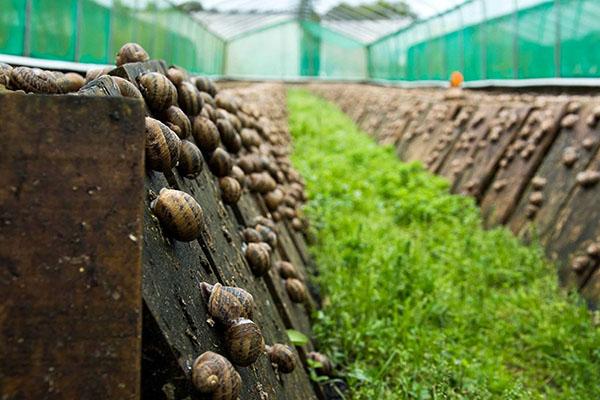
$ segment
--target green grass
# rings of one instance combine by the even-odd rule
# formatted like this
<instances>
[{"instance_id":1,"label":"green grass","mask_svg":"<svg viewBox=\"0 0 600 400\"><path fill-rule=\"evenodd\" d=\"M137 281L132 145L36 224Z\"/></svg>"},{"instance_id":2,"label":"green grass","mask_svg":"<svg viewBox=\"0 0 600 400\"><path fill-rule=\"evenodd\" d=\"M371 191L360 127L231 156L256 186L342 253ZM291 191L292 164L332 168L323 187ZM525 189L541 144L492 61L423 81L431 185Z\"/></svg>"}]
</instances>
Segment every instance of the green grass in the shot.
<instances>
[{"instance_id":1,"label":"green grass","mask_svg":"<svg viewBox=\"0 0 600 400\"><path fill-rule=\"evenodd\" d=\"M505 229L482 230L479 210L471 199L449 194L447 182L429 174L418 164L405 164L398 161L392 149L378 146L334 106L303 91L291 90L288 99L291 132L294 140L293 162L306 179L310 201L306 210L318 239L312 249L320 270L319 280L326 304L316 317L315 333L323 351L332 356L351 386L351 397L355 399L600 399L600 330L593 324L590 314L575 296L568 296L558 288L554 266L545 260L539 247L525 247Z\"/></svg>"}]
</instances>

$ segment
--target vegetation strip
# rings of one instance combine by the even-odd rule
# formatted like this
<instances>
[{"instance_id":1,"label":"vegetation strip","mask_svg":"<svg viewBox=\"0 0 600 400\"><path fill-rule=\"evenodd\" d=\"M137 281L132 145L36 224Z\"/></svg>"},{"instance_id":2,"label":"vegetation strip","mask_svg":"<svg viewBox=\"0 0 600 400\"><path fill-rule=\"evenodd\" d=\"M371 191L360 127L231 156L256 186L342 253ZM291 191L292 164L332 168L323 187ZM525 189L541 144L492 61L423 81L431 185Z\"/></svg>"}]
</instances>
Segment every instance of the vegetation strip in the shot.
<instances>
[{"instance_id":1,"label":"vegetation strip","mask_svg":"<svg viewBox=\"0 0 600 400\"><path fill-rule=\"evenodd\" d=\"M482 230L479 211L471 199L449 194L446 181L428 174L419 163L403 164L394 156L393 149L378 146L333 105L296 88L289 92L290 127L296 149L291 159L306 179L310 201L307 210L317 240L311 249L320 268L319 282L323 290L324 308L316 314L315 332L323 351L332 356L351 386L351 398L358 399L504 398L509 399L600 399L600 333L597 313L591 315L577 296L564 294L558 287L554 265L546 261L539 246L525 247L504 228L487 231Z\"/></svg>"}]
</instances>

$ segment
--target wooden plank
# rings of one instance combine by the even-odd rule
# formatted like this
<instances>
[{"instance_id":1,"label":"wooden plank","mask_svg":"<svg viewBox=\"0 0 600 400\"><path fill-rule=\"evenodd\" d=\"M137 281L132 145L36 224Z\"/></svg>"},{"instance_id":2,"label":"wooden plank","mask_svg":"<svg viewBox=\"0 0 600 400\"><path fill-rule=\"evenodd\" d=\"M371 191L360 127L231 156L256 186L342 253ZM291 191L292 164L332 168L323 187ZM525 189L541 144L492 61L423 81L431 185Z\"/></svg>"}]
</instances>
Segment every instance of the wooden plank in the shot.
<instances>
[{"instance_id":1,"label":"wooden plank","mask_svg":"<svg viewBox=\"0 0 600 400\"><path fill-rule=\"evenodd\" d=\"M493 181L485 194L481 203L482 214L486 225L491 226L499 224L505 224L516 206L529 181L534 175L544 156L556 137L561 119L567 106L563 101L555 104L551 104L532 113L529 117L524 127L520 129L515 139L508 147L500 162L500 168ZM507 161L506 165L503 161Z\"/></svg>"},{"instance_id":2,"label":"wooden plank","mask_svg":"<svg viewBox=\"0 0 600 400\"><path fill-rule=\"evenodd\" d=\"M410 122L407 125L401 138L397 142L397 154L400 159L407 162L406 154L411 142L415 137L419 136L424 128L422 126L430 117L429 115L432 111L433 103L430 101L418 99L414 101L414 107L409 117Z\"/></svg>"},{"instance_id":3,"label":"wooden plank","mask_svg":"<svg viewBox=\"0 0 600 400\"><path fill-rule=\"evenodd\" d=\"M576 175L587 167L600 144L600 126L590 127L586 122L595 107L599 106L599 102L592 102L585 105L579 114L579 122L572 128L563 128L545 157L535 175L546 180L546 184L541 190L533 188L530 182L508 224L513 232L518 233L527 238L534 234L544 242L553 226L560 210L575 187ZM534 190L542 193L543 203L541 207L530 220L533 224L528 223L527 210L530 195ZM578 157L574 164L569 167L565 166L562 161L566 147L570 147L576 150ZM585 141L587 149L582 145Z\"/></svg>"},{"instance_id":4,"label":"wooden plank","mask_svg":"<svg viewBox=\"0 0 600 400\"><path fill-rule=\"evenodd\" d=\"M132 100L102 97L23 95L7 93L0 95L0 106L3 111L0 133L2 148L0 183L0 258L4 267L0 278L0 290L3 294L0 316L0 383L3 399L45 398L92 399L108 398L139 399L141 340L141 250L143 195L143 111L141 105Z\"/></svg>"}]
</instances>

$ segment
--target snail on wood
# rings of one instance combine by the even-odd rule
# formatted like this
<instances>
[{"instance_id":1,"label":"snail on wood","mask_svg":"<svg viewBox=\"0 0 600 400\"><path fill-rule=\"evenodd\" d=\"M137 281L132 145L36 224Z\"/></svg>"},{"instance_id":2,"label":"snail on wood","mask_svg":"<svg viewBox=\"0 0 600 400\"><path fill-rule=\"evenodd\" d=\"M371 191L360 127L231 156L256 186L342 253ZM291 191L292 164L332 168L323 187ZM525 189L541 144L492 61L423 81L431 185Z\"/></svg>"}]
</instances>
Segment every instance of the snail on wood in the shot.
<instances>
[{"instance_id":1,"label":"snail on wood","mask_svg":"<svg viewBox=\"0 0 600 400\"><path fill-rule=\"evenodd\" d=\"M232 362L237 365L244 367L253 364L264 351L264 340L261 332L257 325L252 321L244 318L240 318L227 327L225 331L225 341L228 353Z\"/></svg>"},{"instance_id":2,"label":"snail on wood","mask_svg":"<svg viewBox=\"0 0 600 400\"><path fill-rule=\"evenodd\" d=\"M193 131L194 140L201 150L208 153L214 151L218 147L220 140L219 132L215 124L209 119L200 115L193 119Z\"/></svg>"},{"instance_id":3,"label":"snail on wood","mask_svg":"<svg viewBox=\"0 0 600 400\"><path fill-rule=\"evenodd\" d=\"M590 264L591 263L591 259L586 255L583 255L575 257L571 263L571 267L576 273L580 273L584 271Z\"/></svg>"},{"instance_id":4,"label":"snail on wood","mask_svg":"<svg viewBox=\"0 0 600 400\"><path fill-rule=\"evenodd\" d=\"M167 71L166 77L177 87L183 83L187 78L187 74L186 71L181 68L175 67L170 67Z\"/></svg>"},{"instance_id":5,"label":"snail on wood","mask_svg":"<svg viewBox=\"0 0 600 400\"><path fill-rule=\"evenodd\" d=\"M538 190L542 190L545 186L548 180L540 176L535 176L531 181L533 189Z\"/></svg>"},{"instance_id":6,"label":"snail on wood","mask_svg":"<svg viewBox=\"0 0 600 400\"><path fill-rule=\"evenodd\" d=\"M236 114L240 107L240 101L235 97L225 93L220 93L214 97L215 99L217 107L224 109L231 113Z\"/></svg>"},{"instance_id":7,"label":"snail on wood","mask_svg":"<svg viewBox=\"0 0 600 400\"><path fill-rule=\"evenodd\" d=\"M227 327L232 324L237 320L241 318L252 318L255 307L255 303L252 295L244 289L238 287L224 286L219 283L211 285L203 281L200 285L202 294L207 302L209 314L214 318Z\"/></svg>"},{"instance_id":8,"label":"snail on wood","mask_svg":"<svg viewBox=\"0 0 600 400\"><path fill-rule=\"evenodd\" d=\"M276 268L280 275L283 279L294 278L299 279L299 275L296 269L292 263L285 261L278 261L276 264Z\"/></svg>"},{"instance_id":9,"label":"snail on wood","mask_svg":"<svg viewBox=\"0 0 600 400\"><path fill-rule=\"evenodd\" d=\"M525 212L526 216L527 219L532 220L536 215L540 208L539 206L530 203L528 204L527 204Z\"/></svg>"},{"instance_id":10,"label":"snail on wood","mask_svg":"<svg viewBox=\"0 0 600 400\"><path fill-rule=\"evenodd\" d=\"M582 145L585 150L590 151L596 146L597 142L597 141L595 138L591 137L587 137L582 141Z\"/></svg>"},{"instance_id":11,"label":"snail on wood","mask_svg":"<svg viewBox=\"0 0 600 400\"><path fill-rule=\"evenodd\" d=\"M199 237L203 224L203 210L193 197L186 193L181 191L171 189L163 188L160 192L158 197L151 203L151 209L168 235L179 241L192 241Z\"/></svg>"},{"instance_id":12,"label":"snail on wood","mask_svg":"<svg viewBox=\"0 0 600 400\"><path fill-rule=\"evenodd\" d=\"M200 94L205 104L206 105L210 105L214 112L214 108L216 108L216 104L214 99L209 93L202 91L200 91Z\"/></svg>"},{"instance_id":13,"label":"snail on wood","mask_svg":"<svg viewBox=\"0 0 600 400\"><path fill-rule=\"evenodd\" d=\"M150 72L142 75L138 78L138 82L141 92L150 108L156 112L160 112L165 110L171 106L177 104L177 91L174 85L167 77L160 73L156 72Z\"/></svg>"},{"instance_id":14,"label":"snail on wood","mask_svg":"<svg viewBox=\"0 0 600 400\"><path fill-rule=\"evenodd\" d=\"M533 191L529 197L529 203L539 207L543 204L543 193L540 191Z\"/></svg>"},{"instance_id":15,"label":"snail on wood","mask_svg":"<svg viewBox=\"0 0 600 400\"><path fill-rule=\"evenodd\" d=\"M600 244L596 243L590 243L586 249L586 252L589 257L596 259L600 258Z\"/></svg>"},{"instance_id":16,"label":"snail on wood","mask_svg":"<svg viewBox=\"0 0 600 400\"><path fill-rule=\"evenodd\" d=\"M177 163L179 158L180 144L180 140L174 132L161 122L149 117L145 117L145 129L146 137L145 142L146 158L146 162L149 167L154 170L165 172L173 168Z\"/></svg>"},{"instance_id":17,"label":"snail on wood","mask_svg":"<svg viewBox=\"0 0 600 400\"><path fill-rule=\"evenodd\" d=\"M277 184L273 178L267 173L251 173L248 177L248 188L252 191L260 193L265 194L276 189Z\"/></svg>"},{"instance_id":18,"label":"snail on wood","mask_svg":"<svg viewBox=\"0 0 600 400\"><path fill-rule=\"evenodd\" d=\"M261 235L256 229L252 228L246 228L242 231L242 235L244 239L247 243L258 243L262 241L263 239Z\"/></svg>"},{"instance_id":19,"label":"snail on wood","mask_svg":"<svg viewBox=\"0 0 600 400\"><path fill-rule=\"evenodd\" d=\"M223 201L227 204L234 204L238 202L240 198L242 193L242 189L240 184L234 177L226 176L219 179L219 186L221 190L221 196Z\"/></svg>"},{"instance_id":20,"label":"snail on wood","mask_svg":"<svg viewBox=\"0 0 600 400\"><path fill-rule=\"evenodd\" d=\"M236 165L234 165L231 170L231 176L238 181L241 186L243 187L245 183L245 174L241 168L240 168Z\"/></svg>"},{"instance_id":21,"label":"snail on wood","mask_svg":"<svg viewBox=\"0 0 600 400\"><path fill-rule=\"evenodd\" d=\"M261 276L265 274L271 267L271 262L270 253L268 249L260 243L248 243L247 247L245 251L245 257L253 272L257 276Z\"/></svg>"},{"instance_id":22,"label":"snail on wood","mask_svg":"<svg viewBox=\"0 0 600 400\"><path fill-rule=\"evenodd\" d=\"M195 387L202 393L211 393L213 400L234 400L238 399L242 383L240 375L226 358L214 352L207 351L198 357L194 362L192 368L192 381Z\"/></svg>"},{"instance_id":23,"label":"snail on wood","mask_svg":"<svg viewBox=\"0 0 600 400\"><path fill-rule=\"evenodd\" d=\"M296 363L295 361L296 357L295 357L294 353L290 347L286 345L277 343L270 346L266 346L265 349L269 357L271 363L276 366L277 370L282 373L291 373L295 368Z\"/></svg>"},{"instance_id":24,"label":"snail on wood","mask_svg":"<svg viewBox=\"0 0 600 400\"><path fill-rule=\"evenodd\" d=\"M171 106L165 110L163 114L163 120L167 126L173 130L182 140L190 136L192 131L192 126L190 120L186 115L179 107L175 106Z\"/></svg>"},{"instance_id":25,"label":"snail on wood","mask_svg":"<svg viewBox=\"0 0 600 400\"><path fill-rule=\"evenodd\" d=\"M85 85L85 79L79 74L72 72L67 72L69 73L62 74L57 77L57 82L61 93L70 93L75 92Z\"/></svg>"},{"instance_id":26,"label":"snail on wood","mask_svg":"<svg viewBox=\"0 0 600 400\"><path fill-rule=\"evenodd\" d=\"M333 367L331 362L329 358L321 353L315 352L310 352L307 356L307 358L321 365L315 369L318 375L332 376L333 371Z\"/></svg>"},{"instance_id":27,"label":"snail on wood","mask_svg":"<svg viewBox=\"0 0 600 400\"><path fill-rule=\"evenodd\" d=\"M213 174L219 177L223 177L229 175L233 166L233 162L230 155L226 151L221 148L217 148L210 157L209 162L209 166Z\"/></svg>"},{"instance_id":28,"label":"snail on wood","mask_svg":"<svg viewBox=\"0 0 600 400\"><path fill-rule=\"evenodd\" d=\"M144 100L143 96L139 90L134 84L127 80L123 78L116 76L110 76L110 77L119 89L119 93L124 97L133 98L137 99Z\"/></svg>"},{"instance_id":29,"label":"snail on wood","mask_svg":"<svg viewBox=\"0 0 600 400\"><path fill-rule=\"evenodd\" d=\"M568 146L563 150L562 159L562 163L568 168L572 167L578 159L578 154L576 148L572 147L573 146Z\"/></svg>"},{"instance_id":30,"label":"snail on wood","mask_svg":"<svg viewBox=\"0 0 600 400\"><path fill-rule=\"evenodd\" d=\"M297 231L301 231L305 228L304 224L300 218L296 217L294 217L293 219L292 217L291 225L293 229Z\"/></svg>"},{"instance_id":31,"label":"snail on wood","mask_svg":"<svg viewBox=\"0 0 600 400\"><path fill-rule=\"evenodd\" d=\"M217 94L217 89L213 82L207 78L203 77L197 77L194 82L198 90L208 93L213 97Z\"/></svg>"},{"instance_id":32,"label":"snail on wood","mask_svg":"<svg viewBox=\"0 0 600 400\"><path fill-rule=\"evenodd\" d=\"M303 282L298 279L294 278L289 278L285 280L285 286L288 294L291 300L296 303L303 303L307 299L307 295L305 286Z\"/></svg>"},{"instance_id":33,"label":"snail on wood","mask_svg":"<svg viewBox=\"0 0 600 400\"><path fill-rule=\"evenodd\" d=\"M261 144L261 139L258 133L253 129L243 128L240 133L241 138L243 146L249 149L253 147L257 147Z\"/></svg>"},{"instance_id":34,"label":"snail on wood","mask_svg":"<svg viewBox=\"0 0 600 400\"><path fill-rule=\"evenodd\" d=\"M184 112L191 117L195 117L201 112L203 105L203 99L198 90L192 83L183 81L177 88L179 105Z\"/></svg>"},{"instance_id":35,"label":"snail on wood","mask_svg":"<svg viewBox=\"0 0 600 400\"><path fill-rule=\"evenodd\" d=\"M276 188L276 189L264 195L264 200L267 207L270 211L272 211L276 210L284 199L284 195L282 191L280 189Z\"/></svg>"},{"instance_id":36,"label":"snail on wood","mask_svg":"<svg viewBox=\"0 0 600 400\"><path fill-rule=\"evenodd\" d=\"M201 152L195 144L186 140L181 140L179 159L177 169L183 177L192 179L199 175L202 170L204 161L203 162L203 157Z\"/></svg>"},{"instance_id":37,"label":"snail on wood","mask_svg":"<svg viewBox=\"0 0 600 400\"><path fill-rule=\"evenodd\" d=\"M562 118L561 123L560 122L562 128L568 129L572 129L579 120L579 116L576 114L567 114Z\"/></svg>"},{"instance_id":38,"label":"snail on wood","mask_svg":"<svg viewBox=\"0 0 600 400\"><path fill-rule=\"evenodd\" d=\"M149 56L147 52L143 48L143 47L136 43L127 43L122 46L117 54L116 59L116 65L120 66L127 63L138 62L144 62L149 60Z\"/></svg>"},{"instance_id":39,"label":"snail on wood","mask_svg":"<svg viewBox=\"0 0 600 400\"><path fill-rule=\"evenodd\" d=\"M272 247L274 248L276 246L277 242L277 235L275 231L271 228L265 225L261 224L257 224L255 227L256 231L261 235L262 241L263 241L268 244Z\"/></svg>"},{"instance_id":40,"label":"snail on wood","mask_svg":"<svg viewBox=\"0 0 600 400\"><path fill-rule=\"evenodd\" d=\"M61 89L55 76L51 72L42 70L38 68L20 67L16 67L12 69L10 79L11 86L15 89L20 89L26 92L45 94L57 94L61 93Z\"/></svg>"},{"instance_id":41,"label":"snail on wood","mask_svg":"<svg viewBox=\"0 0 600 400\"><path fill-rule=\"evenodd\" d=\"M4 86L5 87L9 86L11 73L13 68L10 65L3 63L0 62L0 86Z\"/></svg>"},{"instance_id":42,"label":"snail on wood","mask_svg":"<svg viewBox=\"0 0 600 400\"><path fill-rule=\"evenodd\" d=\"M593 186L600 181L600 172L592 170L587 170L577 174L576 179L577 183L583 187L586 188Z\"/></svg>"},{"instance_id":43,"label":"snail on wood","mask_svg":"<svg viewBox=\"0 0 600 400\"><path fill-rule=\"evenodd\" d=\"M216 125L219 130L221 142L226 146L227 150L233 153L237 153L241 148L241 140L238 134L231 123L227 120L223 119L218 119Z\"/></svg>"},{"instance_id":44,"label":"snail on wood","mask_svg":"<svg viewBox=\"0 0 600 400\"><path fill-rule=\"evenodd\" d=\"M98 78L102 76L106 75L115 68L112 67L107 67L103 68L91 69L86 72L85 79L86 83L93 81L93 80Z\"/></svg>"}]
</instances>

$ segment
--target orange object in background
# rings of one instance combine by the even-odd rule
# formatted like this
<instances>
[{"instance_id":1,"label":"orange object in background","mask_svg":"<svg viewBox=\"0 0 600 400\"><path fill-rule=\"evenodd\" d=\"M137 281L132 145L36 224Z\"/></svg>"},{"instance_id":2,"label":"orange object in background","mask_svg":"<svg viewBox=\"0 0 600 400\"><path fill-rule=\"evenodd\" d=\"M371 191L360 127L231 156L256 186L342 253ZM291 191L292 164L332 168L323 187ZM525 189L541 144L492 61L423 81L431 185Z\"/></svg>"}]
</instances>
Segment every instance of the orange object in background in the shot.
<instances>
[{"instance_id":1,"label":"orange object in background","mask_svg":"<svg viewBox=\"0 0 600 400\"><path fill-rule=\"evenodd\" d=\"M455 71L451 73L450 80L450 86L453 87L460 87L463 82L464 82L464 78L462 73L458 71Z\"/></svg>"}]
</instances>

